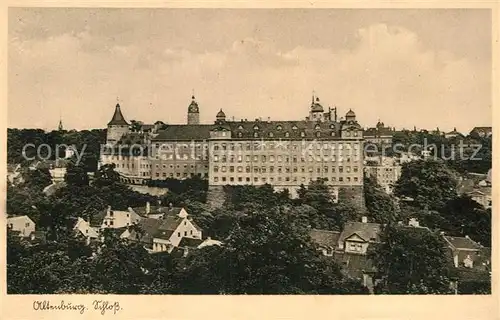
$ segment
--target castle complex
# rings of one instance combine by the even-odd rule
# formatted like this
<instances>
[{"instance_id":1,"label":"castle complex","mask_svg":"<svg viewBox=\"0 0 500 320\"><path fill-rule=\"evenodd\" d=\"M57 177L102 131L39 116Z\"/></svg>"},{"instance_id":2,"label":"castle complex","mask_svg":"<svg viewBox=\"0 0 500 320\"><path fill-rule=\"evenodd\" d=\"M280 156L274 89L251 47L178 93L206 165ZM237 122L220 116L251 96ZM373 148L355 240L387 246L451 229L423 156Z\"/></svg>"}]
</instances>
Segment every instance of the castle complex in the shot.
<instances>
[{"instance_id":1,"label":"castle complex","mask_svg":"<svg viewBox=\"0 0 500 320\"><path fill-rule=\"evenodd\" d=\"M123 116L120 105L116 105L115 111L107 129L107 143L101 154L100 165L113 162L126 183L143 184L150 180L181 179L197 176L208 180L210 193L217 193L226 185L258 185L269 184L278 190L288 189L293 197L301 184L307 185L311 180L323 179L337 200L347 198L361 205L363 184L363 129L357 122L355 113L350 109L343 118L337 118L337 108L330 108L326 111L320 103L319 98L313 96L308 116L303 120L292 121L248 120L228 121L222 108L217 114L213 124L200 124L199 115L200 109L194 95L187 111L187 124L175 125L165 124L159 121L152 125L130 126Z\"/></svg>"}]
</instances>

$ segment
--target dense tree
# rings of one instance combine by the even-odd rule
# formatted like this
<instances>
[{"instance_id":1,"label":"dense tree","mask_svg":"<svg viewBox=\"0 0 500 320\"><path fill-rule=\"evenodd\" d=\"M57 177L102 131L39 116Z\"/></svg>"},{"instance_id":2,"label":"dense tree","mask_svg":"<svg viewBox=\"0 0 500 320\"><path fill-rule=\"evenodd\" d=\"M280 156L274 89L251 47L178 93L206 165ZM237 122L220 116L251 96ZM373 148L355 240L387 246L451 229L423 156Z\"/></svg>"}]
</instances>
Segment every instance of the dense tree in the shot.
<instances>
[{"instance_id":1,"label":"dense tree","mask_svg":"<svg viewBox=\"0 0 500 320\"><path fill-rule=\"evenodd\" d=\"M367 214L371 221L378 223L386 224L392 222L396 222L398 217L397 210L395 203L395 199L389 195L377 184L376 180L372 177L364 177L364 192Z\"/></svg>"},{"instance_id":2,"label":"dense tree","mask_svg":"<svg viewBox=\"0 0 500 320\"><path fill-rule=\"evenodd\" d=\"M300 294L305 293L334 294L363 292L359 283L345 280L338 266L331 260L326 260L319 252L311 241L308 234L308 228L296 223L293 216L285 213L279 213L271 211L254 212L240 218L222 247L214 247L199 251L187 259L185 267L179 275L183 287L178 289L183 293L230 294Z\"/></svg>"},{"instance_id":3,"label":"dense tree","mask_svg":"<svg viewBox=\"0 0 500 320\"><path fill-rule=\"evenodd\" d=\"M401 176L395 185L394 192L396 196L403 197L409 197L414 199L414 204L422 208L427 206L430 209L440 209L444 207L448 201L456 197L457 177L456 173L448 168L442 161L436 160L420 160L403 164Z\"/></svg>"},{"instance_id":4,"label":"dense tree","mask_svg":"<svg viewBox=\"0 0 500 320\"><path fill-rule=\"evenodd\" d=\"M388 225L384 228L381 238L382 244L376 247L371 255L377 269L377 277L381 280L376 288L377 293L408 294L450 293L449 288L450 283L449 278L450 274L448 269L451 264L448 258L444 241L439 235L425 228L414 228Z\"/></svg>"},{"instance_id":5,"label":"dense tree","mask_svg":"<svg viewBox=\"0 0 500 320\"><path fill-rule=\"evenodd\" d=\"M67 167L66 172L64 179L68 186L71 187L79 187L88 186L89 184L89 178L85 169L83 165L77 165L71 162L69 162Z\"/></svg>"}]
</instances>

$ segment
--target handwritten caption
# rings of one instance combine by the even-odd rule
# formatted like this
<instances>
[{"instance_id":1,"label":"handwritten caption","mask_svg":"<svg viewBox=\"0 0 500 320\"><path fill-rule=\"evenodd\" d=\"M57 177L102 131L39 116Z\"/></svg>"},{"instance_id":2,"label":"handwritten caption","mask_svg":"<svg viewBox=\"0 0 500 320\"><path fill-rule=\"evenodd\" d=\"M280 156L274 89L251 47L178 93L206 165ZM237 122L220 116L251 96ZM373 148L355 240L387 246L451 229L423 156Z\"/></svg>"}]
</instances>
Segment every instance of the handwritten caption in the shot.
<instances>
[{"instance_id":1,"label":"handwritten caption","mask_svg":"<svg viewBox=\"0 0 500 320\"><path fill-rule=\"evenodd\" d=\"M101 313L101 315L110 314L116 314L123 310L119 302L115 301L98 300L94 300L90 306L85 304L75 304L71 302L66 302L62 300L58 303L56 303L46 300L41 301L36 299L33 303L33 309L37 311L74 311L83 314L88 311Z\"/></svg>"}]
</instances>

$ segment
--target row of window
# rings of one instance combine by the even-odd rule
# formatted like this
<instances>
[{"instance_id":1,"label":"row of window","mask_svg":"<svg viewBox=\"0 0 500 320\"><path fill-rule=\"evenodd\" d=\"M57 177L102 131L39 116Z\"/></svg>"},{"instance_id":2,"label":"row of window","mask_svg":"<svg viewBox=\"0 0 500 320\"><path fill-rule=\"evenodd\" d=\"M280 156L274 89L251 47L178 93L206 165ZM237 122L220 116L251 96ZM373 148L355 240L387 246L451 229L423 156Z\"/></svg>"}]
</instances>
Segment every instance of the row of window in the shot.
<instances>
[{"instance_id":1,"label":"row of window","mask_svg":"<svg viewBox=\"0 0 500 320\"><path fill-rule=\"evenodd\" d=\"M226 172L228 171L232 173L236 171L237 172L243 172L243 166L221 166L219 169L219 166L213 166L213 173L218 173L220 168L220 172ZM266 166L259 167L253 166L253 173L265 173L268 171L273 174L275 170L275 166L265 167ZM276 167L276 173L289 173L293 171L295 173L299 172L299 167L283 167L279 166L281 167ZM339 173L344 173L344 166L337 166L339 167L331 166L333 167L323 166L323 172L328 173L330 169L333 174L338 170ZM321 173L321 167L316 167L316 171L312 166L306 167L300 167L300 172L305 173L306 171L310 172L314 172ZM251 167L246 165L245 170L246 174L251 172ZM345 169L346 174L351 172L351 167L347 166ZM357 166L352 168L352 172L357 173L359 170Z\"/></svg>"},{"instance_id":2,"label":"row of window","mask_svg":"<svg viewBox=\"0 0 500 320\"><path fill-rule=\"evenodd\" d=\"M247 162L279 162L284 162L289 163L291 159L293 163L302 162L308 162L335 161L342 162L361 161L359 155L345 156L317 156L316 157L311 155L306 157L304 156L285 156L277 155L279 156L269 155L270 156L264 155L246 155L244 158L243 155L213 155L213 161L216 162L243 162L243 158Z\"/></svg>"},{"instance_id":3,"label":"row of window","mask_svg":"<svg viewBox=\"0 0 500 320\"><path fill-rule=\"evenodd\" d=\"M171 172L167 174L166 172L162 172L161 175L161 177L165 178L169 177L170 178L175 178L173 177L180 178L187 178L188 176L192 178L196 176L207 178L208 177L208 173L202 173L204 174L198 173L190 173L182 172L184 173L178 172L176 172L175 175ZM161 173L157 172L155 173L155 177L159 178Z\"/></svg>"},{"instance_id":4,"label":"row of window","mask_svg":"<svg viewBox=\"0 0 500 320\"><path fill-rule=\"evenodd\" d=\"M260 133L256 131L252 133L254 138L264 137L266 135L264 134L260 134ZM317 139L318 138L322 137L322 133L320 131L316 131L314 135ZM351 131L347 131L343 133L345 137L351 137ZM271 138L275 137L274 133L272 132L268 132L267 137ZM328 136L334 137L336 136L336 132L335 131L331 131ZM353 131L352 134L353 137L358 137L358 131ZM300 137L306 137L306 133L303 131L300 132ZM290 137L290 133L285 131L284 135L287 139L288 138ZM237 137L241 138L242 136L243 138L243 133L241 132L237 132ZM225 136L225 132L223 132L221 136Z\"/></svg>"},{"instance_id":5,"label":"row of window","mask_svg":"<svg viewBox=\"0 0 500 320\"><path fill-rule=\"evenodd\" d=\"M286 182L305 182L308 180L313 180L312 178L304 177L305 176L300 177L293 176L295 177L290 177L270 177L269 178L265 177L254 177L253 182L258 183L258 182L267 183L281 182L285 181ZM214 182L246 182L248 183L252 181L251 177L228 177L224 176L220 177L216 176L213 179ZM355 182L359 182L359 177L353 177L351 180L351 177L339 177L337 180L337 177L332 177L330 178L327 177L323 178L327 181L336 182L348 182L346 183Z\"/></svg>"},{"instance_id":6,"label":"row of window","mask_svg":"<svg viewBox=\"0 0 500 320\"><path fill-rule=\"evenodd\" d=\"M267 142L261 141L263 142L253 142L253 149L268 149L272 150L276 148L281 149L287 149L298 150L300 146L303 149L315 149L319 150L321 149L326 150L330 149L334 150L337 149L341 150L345 148L346 149L359 149L359 143L321 143L313 141L309 143L302 143L302 144L283 142L284 141ZM243 143L228 143L230 144L223 143L219 144L214 142L213 149L214 151L221 150L243 150ZM252 143L245 143L245 150L252 150Z\"/></svg>"}]
</instances>

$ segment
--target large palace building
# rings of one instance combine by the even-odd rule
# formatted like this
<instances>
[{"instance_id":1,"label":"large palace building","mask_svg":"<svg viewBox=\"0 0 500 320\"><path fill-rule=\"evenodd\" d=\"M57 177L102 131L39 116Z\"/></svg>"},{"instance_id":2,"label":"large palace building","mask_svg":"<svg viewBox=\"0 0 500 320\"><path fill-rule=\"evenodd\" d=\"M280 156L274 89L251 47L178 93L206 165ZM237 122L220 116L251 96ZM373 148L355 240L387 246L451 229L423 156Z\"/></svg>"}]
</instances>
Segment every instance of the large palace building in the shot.
<instances>
[{"instance_id":1,"label":"large palace building","mask_svg":"<svg viewBox=\"0 0 500 320\"><path fill-rule=\"evenodd\" d=\"M337 108L329 108L325 111L318 97L313 97L308 116L303 120L293 121L247 120L229 121L221 109L217 114L213 124L199 124L199 107L193 95L192 101L188 107L187 124L173 125L157 122L153 125L130 126L125 120L119 104L116 105L115 112L108 126L106 147L102 150L100 164L114 163L118 172L127 183L142 184L150 180L160 180L169 178L180 179L196 176L208 179L211 192L216 192L226 185L257 185L270 184L276 189L288 189L293 197L301 184L307 185L311 180L323 179L337 199L347 198L362 203L363 173L363 130L357 121L355 113L350 109L343 118L337 119Z\"/></svg>"}]
</instances>

